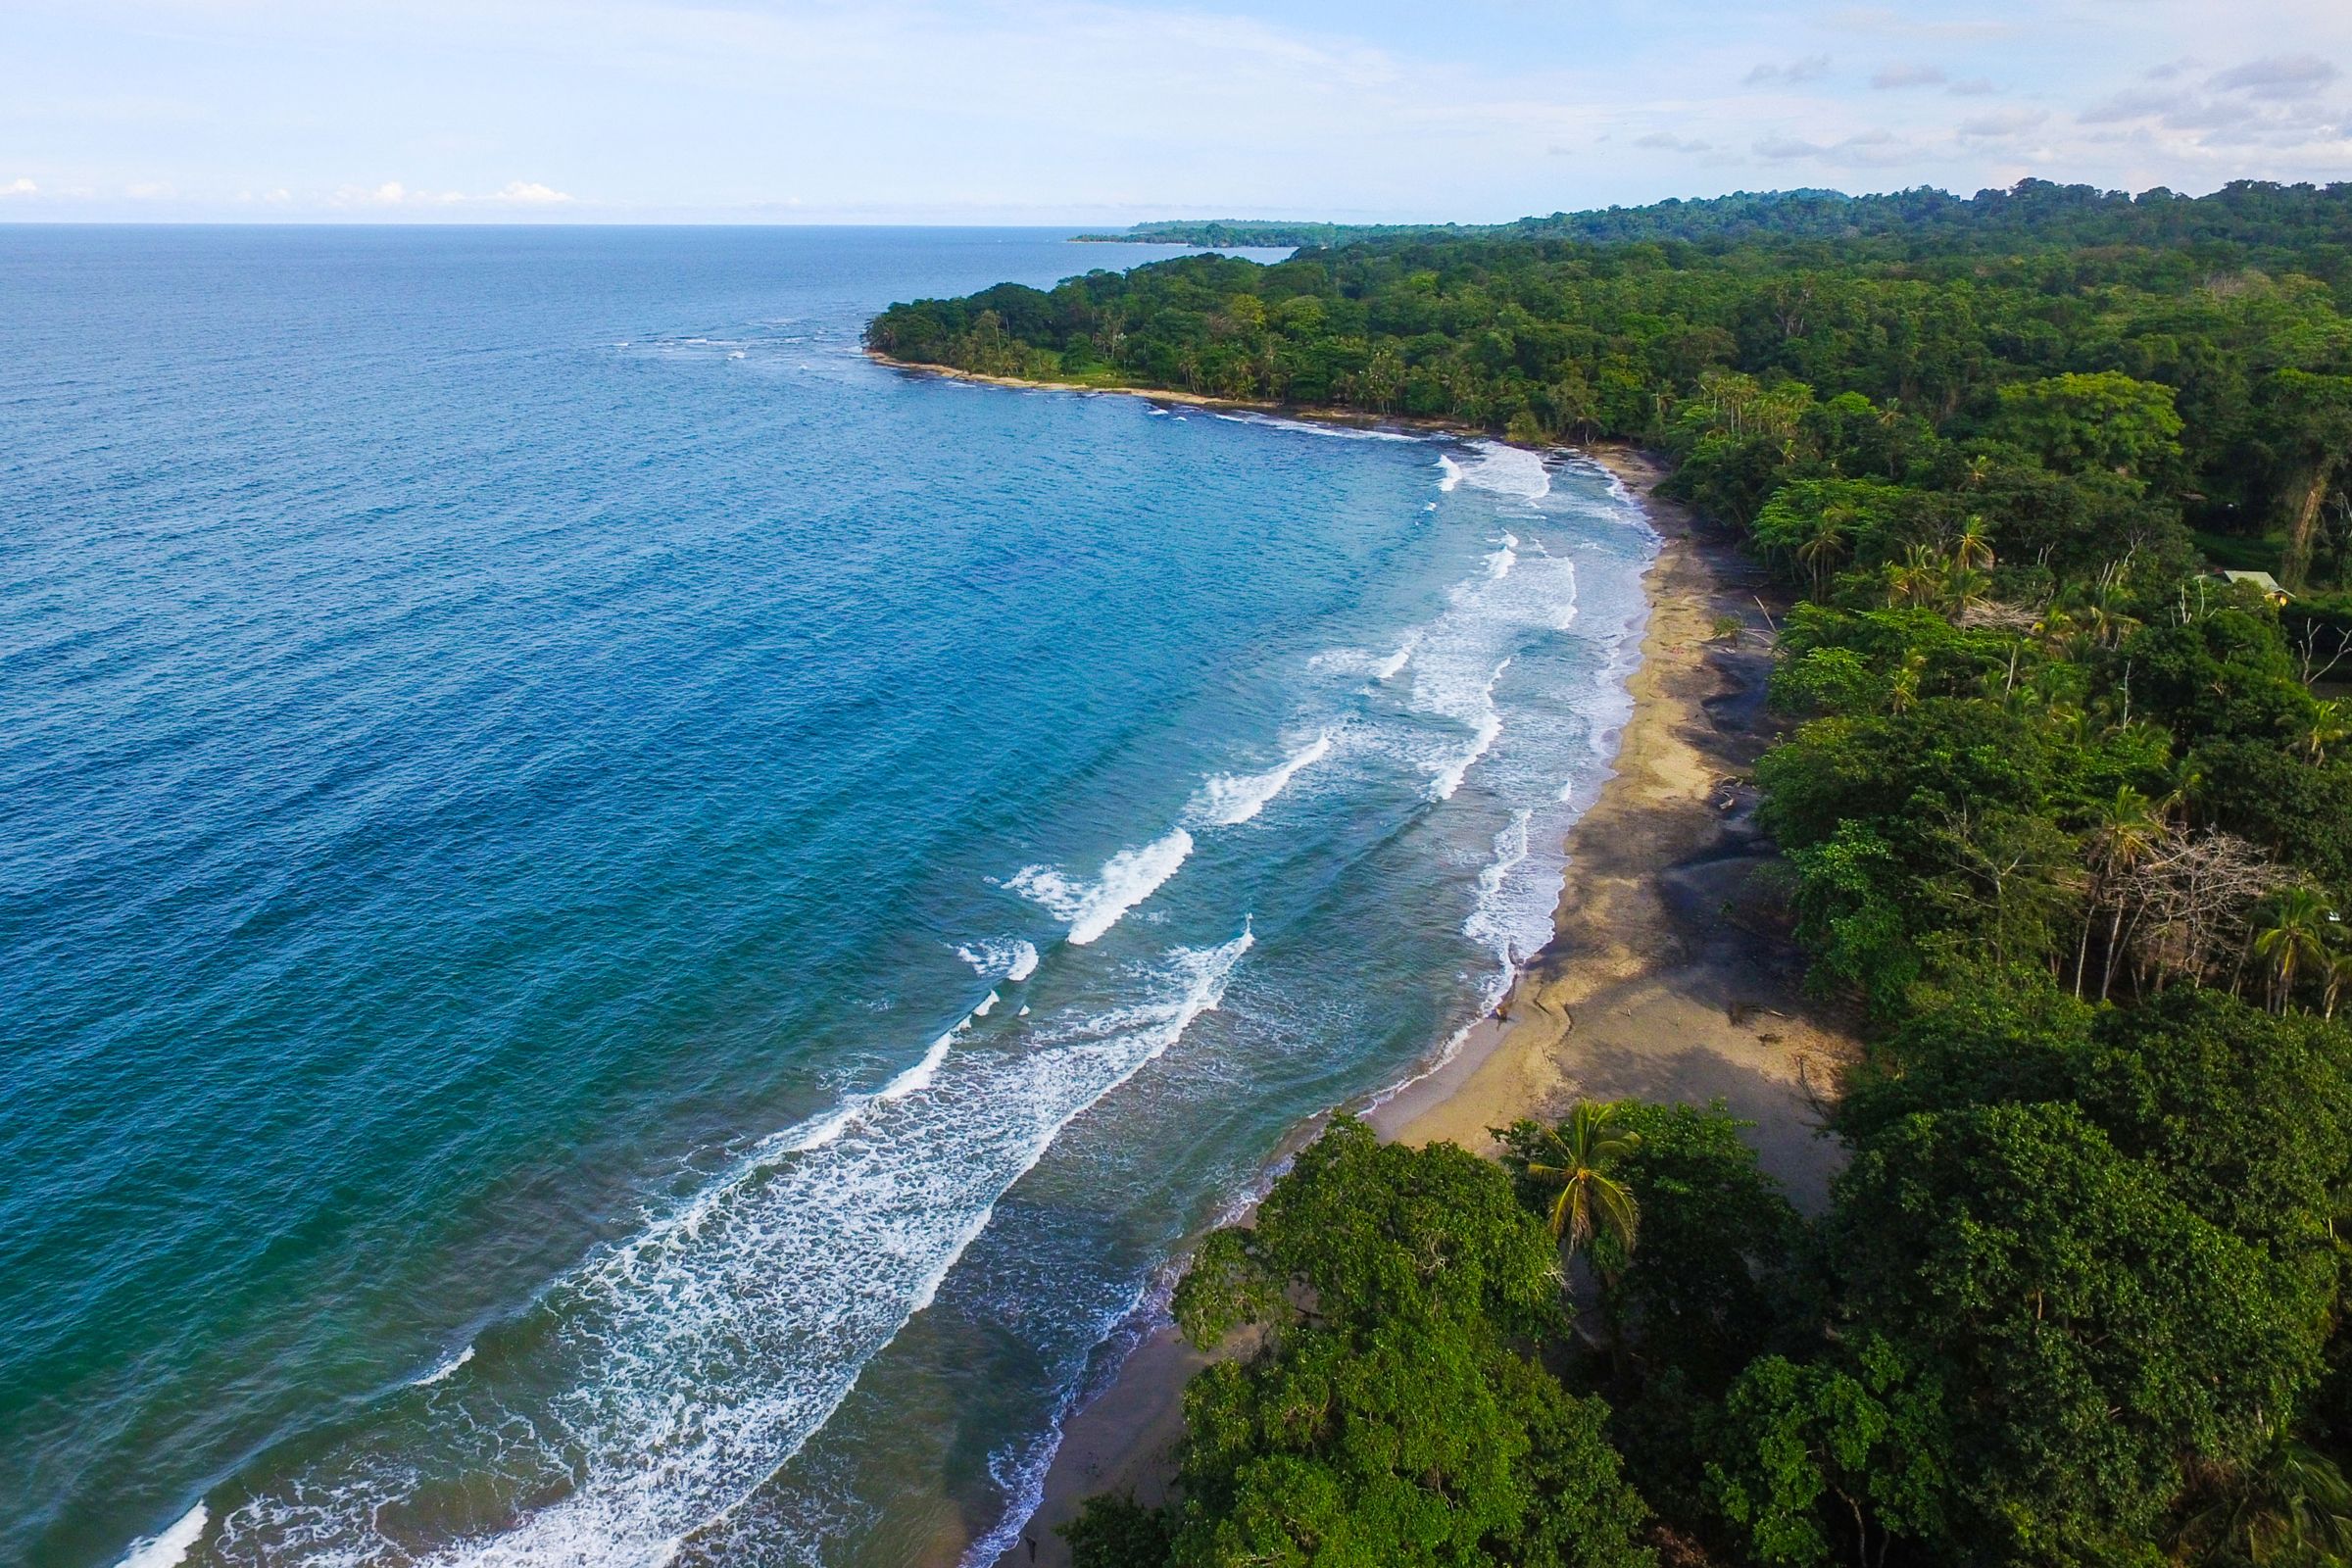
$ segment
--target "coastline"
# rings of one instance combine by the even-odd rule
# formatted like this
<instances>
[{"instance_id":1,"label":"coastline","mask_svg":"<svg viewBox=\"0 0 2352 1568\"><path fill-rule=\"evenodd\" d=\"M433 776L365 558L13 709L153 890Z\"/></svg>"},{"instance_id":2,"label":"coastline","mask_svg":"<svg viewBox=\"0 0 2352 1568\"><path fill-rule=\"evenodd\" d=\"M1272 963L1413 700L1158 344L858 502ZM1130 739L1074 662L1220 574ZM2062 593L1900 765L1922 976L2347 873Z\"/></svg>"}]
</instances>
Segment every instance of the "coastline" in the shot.
<instances>
[{"instance_id":1,"label":"coastline","mask_svg":"<svg viewBox=\"0 0 2352 1568\"><path fill-rule=\"evenodd\" d=\"M1567 862L1548 944L1525 963L1497 1011L1472 1025L1447 1060L1381 1098L1365 1115L1384 1138L1494 1151L1491 1129L1524 1116L1557 1117L1579 1097L1724 1102L1744 1120L1764 1169L1783 1183L1801 1209L1818 1211L1841 1156L1819 1135L1820 1102L1854 1051L1850 1033L1801 993L1801 959L1788 938L1784 903L1760 872L1776 858L1754 825L1755 795L1743 775L1773 736L1762 699L1771 664L1769 613L1756 596L1764 581L1725 535L1653 493L1665 472L1647 454L1616 445L1582 448L1626 485L1661 540L1643 586L1649 607L1629 693L1634 704L1600 795L1566 836ZM1102 1389L1068 1415L1036 1510L999 1568L1065 1565L1069 1555L1055 1531L1092 1494L1129 1491L1148 1505L1165 1499L1182 1432L1182 1386L1207 1361L1164 1324L1144 1336ZM1740 621L1737 641L1714 641L1719 616Z\"/></svg>"},{"instance_id":2,"label":"coastline","mask_svg":"<svg viewBox=\"0 0 2352 1568\"><path fill-rule=\"evenodd\" d=\"M1169 389L1031 378L988 373L940 365L901 360L869 346L860 349L867 359L890 369L1008 389L1134 397L1148 401L1214 411L1231 411L1362 429L1403 429L1499 442L1505 439L1489 429L1453 420L1398 414L1376 414L1292 405L1268 400L1242 399Z\"/></svg>"},{"instance_id":3,"label":"coastline","mask_svg":"<svg viewBox=\"0 0 2352 1568\"><path fill-rule=\"evenodd\" d=\"M1665 473L1649 456L1626 447L1590 449L1638 499L1662 542L1644 586L1649 605L1641 662L1628 682L1633 709L1599 798L1569 831L1567 867L1548 944L1526 963L1497 1013L1480 1021L1449 1061L1390 1097L1369 1118L1385 1137L1415 1143L1449 1141L1492 1153L1491 1128L1523 1116L1559 1116L1578 1098L1708 1102L1720 1098L1744 1120L1765 1171L1782 1182L1801 1209L1820 1208L1841 1158L1834 1145L1817 1136L1818 1106L1854 1052L1850 1033L1834 1012L1802 995L1802 958L1788 938L1785 903L1764 873L1777 857L1753 821L1758 798L1744 775L1775 735L1763 703L1772 661L1764 579L1723 534L1653 492ZM1719 617L1738 618L1737 641L1715 639Z\"/></svg>"}]
</instances>

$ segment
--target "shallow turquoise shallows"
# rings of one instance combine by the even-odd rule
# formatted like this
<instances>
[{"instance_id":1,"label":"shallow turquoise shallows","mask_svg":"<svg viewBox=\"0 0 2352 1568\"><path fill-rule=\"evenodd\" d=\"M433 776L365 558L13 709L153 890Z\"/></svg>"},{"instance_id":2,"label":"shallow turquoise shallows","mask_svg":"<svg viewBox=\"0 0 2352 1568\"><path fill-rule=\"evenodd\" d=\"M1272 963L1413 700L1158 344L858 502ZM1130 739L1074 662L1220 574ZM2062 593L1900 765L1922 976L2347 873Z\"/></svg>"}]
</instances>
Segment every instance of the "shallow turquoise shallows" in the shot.
<instances>
[{"instance_id":1,"label":"shallow turquoise shallows","mask_svg":"<svg viewBox=\"0 0 2352 1568\"><path fill-rule=\"evenodd\" d=\"M1653 538L1599 469L1491 445L955 383L876 367L857 351L862 320L889 301L1139 263L1155 252L979 230L43 229L0 228L0 1562L436 1563L920 1563L991 1558L1033 1497L1063 1408L1113 1362L1175 1249L1248 1192L1303 1118L1390 1086L1446 1045L1547 929L1563 829L1606 776Z\"/></svg>"}]
</instances>

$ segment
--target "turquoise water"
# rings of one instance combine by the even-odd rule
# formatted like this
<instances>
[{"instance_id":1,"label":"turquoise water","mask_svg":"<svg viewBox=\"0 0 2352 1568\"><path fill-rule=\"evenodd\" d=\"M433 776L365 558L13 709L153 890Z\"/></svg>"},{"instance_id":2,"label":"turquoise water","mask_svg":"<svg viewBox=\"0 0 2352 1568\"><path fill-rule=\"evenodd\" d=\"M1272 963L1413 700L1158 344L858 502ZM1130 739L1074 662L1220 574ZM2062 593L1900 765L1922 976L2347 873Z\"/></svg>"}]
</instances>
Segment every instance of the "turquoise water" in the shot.
<instances>
[{"instance_id":1,"label":"turquoise water","mask_svg":"<svg viewBox=\"0 0 2352 1568\"><path fill-rule=\"evenodd\" d=\"M993 1555L1027 1505L1066 1403L1112 1363L1175 1247L1249 1191L1300 1119L1392 1084L1443 1047L1547 927L1561 831L1605 777L1652 539L1605 475L1575 459L907 376L857 353L861 322L886 302L1152 258L1029 230L209 230L0 228L0 1561L150 1562L942 1563Z\"/></svg>"}]
</instances>

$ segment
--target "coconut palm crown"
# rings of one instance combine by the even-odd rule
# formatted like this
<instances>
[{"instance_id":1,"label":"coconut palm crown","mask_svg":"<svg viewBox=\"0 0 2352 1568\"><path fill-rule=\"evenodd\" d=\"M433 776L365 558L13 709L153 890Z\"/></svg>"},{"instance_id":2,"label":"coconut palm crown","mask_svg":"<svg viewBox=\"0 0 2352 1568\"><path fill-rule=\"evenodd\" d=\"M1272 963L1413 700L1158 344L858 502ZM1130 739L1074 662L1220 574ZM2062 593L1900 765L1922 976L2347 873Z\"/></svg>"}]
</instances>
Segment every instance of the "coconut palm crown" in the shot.
<instances>
[{"instance_id":1,"label":"coconut palm crown","mask_svg":"<svg viewBox=\"0 0 2352 1568\"><path fill-rule=\"evenodd\" d=\"M1524 1169L1531 1180L1559 1189L1546 1213L1552 1236L1564 1239L1572 1252L1590 1241L1598 1229L1608 1231L1629 1253L1635 1245L1640 1210L1630 1188L1609 1174L1610 1167L1641 1145L1640 1134L1618 1127L1619 1106L1608 1102L1579 1102L1559 1128L1544 1134L1535 1152L1548 1157L1531 1157Z\"/></svg>"}]
</instances>

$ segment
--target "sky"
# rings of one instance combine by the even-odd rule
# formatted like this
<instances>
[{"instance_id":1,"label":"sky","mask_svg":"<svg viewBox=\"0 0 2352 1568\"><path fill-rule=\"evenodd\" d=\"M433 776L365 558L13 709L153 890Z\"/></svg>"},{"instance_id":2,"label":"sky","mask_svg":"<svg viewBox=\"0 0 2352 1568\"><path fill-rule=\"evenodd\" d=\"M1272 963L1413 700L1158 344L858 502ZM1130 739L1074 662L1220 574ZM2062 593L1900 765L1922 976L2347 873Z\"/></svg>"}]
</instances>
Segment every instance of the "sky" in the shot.
<instances>
[{"instance_id":1,"label":"sky","mask_svg":"<svg viewBox=\"0 0 2352 1568\"><path fill-rule=\"evenodd\" d=\"M0 10L0 220L1118 223L1164 216L1474 221L1735 190L1825 186L1859 192L1930 184L1964 193L2028 177L2202 193L2232 179L2352 180L2352 0L1897 0L1868 5L1674 0L8 0Z\"/></svg>"}]
</instances>

